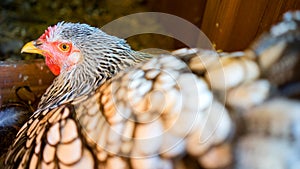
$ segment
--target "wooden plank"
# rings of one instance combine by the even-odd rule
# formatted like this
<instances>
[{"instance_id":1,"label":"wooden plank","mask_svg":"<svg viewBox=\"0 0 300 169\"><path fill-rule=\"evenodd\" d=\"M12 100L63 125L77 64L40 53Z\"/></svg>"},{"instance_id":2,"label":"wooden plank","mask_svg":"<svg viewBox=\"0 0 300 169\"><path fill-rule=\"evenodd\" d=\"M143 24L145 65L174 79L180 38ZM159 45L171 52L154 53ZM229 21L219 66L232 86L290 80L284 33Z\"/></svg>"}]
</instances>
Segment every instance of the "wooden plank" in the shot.
<instances>
[{"instance_id":1,"label":"wooden plank","mask_svg":"<svg viewBox=\"0 0 300 169\"><path fill-rule=\"evenodd\" d=\"M256 1L232 0L212 0L207 3L205 14L203 18L202 29L211 40L215 44L217 49L222 49L227 51L240 50L246 46L256 33L257 28L263 15L268 2L267 0Z\"/></svg>"},{"instance_id":2,"label":"wooden plank","mask_svg":"<svg viewBox=\"0 0 300 169\"><path fill-rule=\"evenodd\" d=\"M29 86L33 92L36 96L40 96L51 83L54 78L54 76L45 64L43 60L30 60L30 61L0 62L0 107L4 103L13 101L17 101L17 98L15 94L15 89L22 86Z\"/></svg>"},{"instance_id":3,"label":"wooden plank","mask_svg":"<svg viewBox=\"0 0 300 169\"><path fill-rule=\"evenodd\" d=\"M234 24L233 28L230 33L231 36L226 39L227 41L225 44L225 48L229 51L242 50L248 47L251 42L256 38L257 30L264 16L265 12L264 12L268 5L271 0L265 0L255 1L250 0L246 1L243 1L243 3L240 3L240 6L237 14L236 21Z\"/></svg>"},{"instance_id":4,"label":"wooden plank","mask_svg":"<svg viewBox=\"0 0 300 169\"><path fill-rule=\"evenodd\" d=\"M221 49L225 51L231 51L242 50L248 47L252 43L255 38L261 34L264 30L268 30L272 24L278 22L281 18L283 13L289 10L294 9L300 9L300 0L262 0L258 1L246 0L211 0L207 2L205 11L202 22L201 28L206 35L210 38L212 42L216 44L216 49Z\"/></svg>"}]
</instances>

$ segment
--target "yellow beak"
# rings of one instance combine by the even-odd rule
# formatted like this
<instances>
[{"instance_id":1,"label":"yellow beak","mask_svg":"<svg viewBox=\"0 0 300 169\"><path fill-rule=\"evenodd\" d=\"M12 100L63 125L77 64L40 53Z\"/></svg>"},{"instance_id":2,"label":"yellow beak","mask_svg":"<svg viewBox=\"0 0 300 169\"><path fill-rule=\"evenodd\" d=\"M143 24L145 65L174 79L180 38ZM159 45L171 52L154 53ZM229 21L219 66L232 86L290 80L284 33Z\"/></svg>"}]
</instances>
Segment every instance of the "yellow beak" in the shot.
<instances>
[{"instance_id":1,"label":"yellow beak","mask_svg":"<svg viewBox=\"0 0 300 169\"><path fill-rule=\"evenodd\" d=\"M43 50L40 49L35 46L35 42L33 41L26 43L21 50L21 53L32 53L41 54L41 55L43 54Z\"/></svg>"}]
</instances>

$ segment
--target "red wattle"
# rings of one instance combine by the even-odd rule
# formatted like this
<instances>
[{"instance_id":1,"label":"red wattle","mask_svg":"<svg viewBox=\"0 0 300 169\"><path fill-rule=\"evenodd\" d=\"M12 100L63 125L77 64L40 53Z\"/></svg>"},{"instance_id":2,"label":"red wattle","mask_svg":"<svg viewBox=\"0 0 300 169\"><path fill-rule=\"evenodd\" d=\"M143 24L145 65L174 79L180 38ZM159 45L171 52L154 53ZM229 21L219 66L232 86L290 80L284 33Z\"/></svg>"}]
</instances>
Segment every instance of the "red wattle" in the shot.
<instances>
[{"instance_id":1,"label":"red wattle","mask_svg":"<svg viewBox=\"0 0 300 169\"><path fill-rule=\"evenodd\" d=\"M46 58L46 64L54 75L57 76L60 74L60 67L58 65L54 64Z\"/></svg>"}]
</instances>

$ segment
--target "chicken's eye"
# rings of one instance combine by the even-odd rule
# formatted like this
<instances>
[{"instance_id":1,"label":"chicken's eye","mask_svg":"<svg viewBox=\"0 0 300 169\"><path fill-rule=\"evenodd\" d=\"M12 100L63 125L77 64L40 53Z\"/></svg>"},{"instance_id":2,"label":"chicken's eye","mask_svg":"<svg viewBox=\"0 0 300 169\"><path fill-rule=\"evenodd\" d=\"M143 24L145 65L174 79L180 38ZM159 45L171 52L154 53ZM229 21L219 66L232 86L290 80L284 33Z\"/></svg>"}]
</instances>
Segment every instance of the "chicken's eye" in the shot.
<instances>
[{"instance_id":1,"label":"chicken's eye","mask_svg":"<svg viewBox=\"0 0 300 169\"><path fill-rule=\"evenodd\" d=\"M70 49L70 45L65 43L63 43L59 45L59 49L64 52L68 52Z\"/></svg>"}]
</instances>

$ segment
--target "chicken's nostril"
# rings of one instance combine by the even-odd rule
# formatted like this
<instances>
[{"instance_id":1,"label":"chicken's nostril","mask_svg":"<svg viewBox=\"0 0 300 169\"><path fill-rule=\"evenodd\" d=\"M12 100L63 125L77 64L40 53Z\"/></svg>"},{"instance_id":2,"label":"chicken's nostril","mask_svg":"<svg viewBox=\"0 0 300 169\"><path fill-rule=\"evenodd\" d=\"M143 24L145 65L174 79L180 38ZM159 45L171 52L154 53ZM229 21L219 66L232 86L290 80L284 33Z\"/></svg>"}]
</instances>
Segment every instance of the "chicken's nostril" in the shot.
<instances>
[{"instance_id":1,"label":"chicken's nostril","mask_svg":"<svg viewBox=\"0 0 300 169\"><path fill-rule=\"evenodd\" d=\"M37 46L35 47L42 45L42 41L38 40L35 40L34 42L34 46Z\"/></svg>"}]
</instances>

